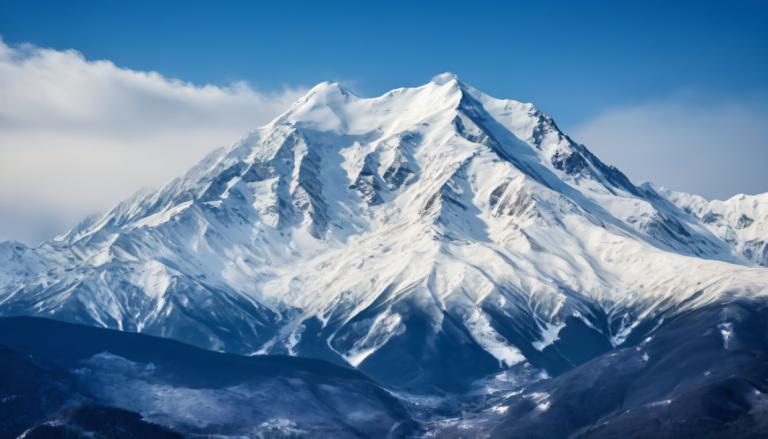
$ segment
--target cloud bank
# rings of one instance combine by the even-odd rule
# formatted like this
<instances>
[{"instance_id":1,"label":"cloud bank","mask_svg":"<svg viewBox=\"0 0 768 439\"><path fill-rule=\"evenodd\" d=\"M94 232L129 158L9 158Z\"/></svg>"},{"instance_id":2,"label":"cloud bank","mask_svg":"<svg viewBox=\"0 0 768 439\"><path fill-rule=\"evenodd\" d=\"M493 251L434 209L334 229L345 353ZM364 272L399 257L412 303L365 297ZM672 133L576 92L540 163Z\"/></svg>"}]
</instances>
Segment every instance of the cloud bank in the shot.
<instances>
[{"instance_id":1,"label":"cloud bank","mask_svg":"<svg viewBox=\"0 0 768 439\"><path fill-rule=\"evenodd\" d=\"M721 102L682 92L662 101L608 110L573 130L571 134L576 141L586 144L601 159L620 168L636 183L648 181L680 191L691 192L710 198L725 199L739 193L760 193L768 191L768 110L763 99L748 99L741 102Z\"/></svg>"},{"instance_id":2,"label":"cloud bank","mask_svg":"<svg viewBox=\"0 0 768 439\"><path fill-rule=\"evenodd\" d=\"M261 93L243 82L224 86L207 85L200 86L165 77L160 74L121 68L108 61L89 61L76 51L59 51L26 45L10 46L0 40L0 191L0 240L12 239L34 244L64 231L88 214L105 210L142 187L157 187L184 171L213 149L232 143L289 107L306 90L299 88L288 88L272 93Z\"/></svg>"}]
</instances>

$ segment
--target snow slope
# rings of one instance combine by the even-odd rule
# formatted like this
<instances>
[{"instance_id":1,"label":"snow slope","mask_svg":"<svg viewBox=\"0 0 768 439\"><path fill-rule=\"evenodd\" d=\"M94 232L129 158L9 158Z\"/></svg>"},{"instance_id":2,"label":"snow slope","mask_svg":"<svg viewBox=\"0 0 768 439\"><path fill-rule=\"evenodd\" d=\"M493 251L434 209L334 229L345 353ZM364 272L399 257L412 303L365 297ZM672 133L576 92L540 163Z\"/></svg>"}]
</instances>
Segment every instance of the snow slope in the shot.
<instances>
[{"instance_id":1,"label":"snow slope","mask_svg":"<svg viewBox=\"0 0 768 439\"><path fill-rule=\"evenodd\" d=\"M768 267L768 193L753 195L739 194L727 200L707 200L700 196L671 191L667 189L661 189L660 192L683 210L694 216L708 227L714 234L734 248L736 252L755 264Z\"/></svg>"},{"instance_id":2,"label":"snow slope","mask_svg":"<svg viewBox=\"0 0 768 439\"><path fill-rule=\"evenodd\" d=\"M561 132L553 121L530 104L491 97L444 73L421 87L396 89L376 98L361 98L335 82L320 83L282 115L229 148L215 151L191 170L155 192L139 194L36 249L4 250L0 290L0 314L36 315L175 338L204 347L242 353L280 353L310 356L355 366L386 384L407 388L457 390L476 378L526 362L555 375L622 343L628 336L646 332L676 313L729 297L763 295L768 291L768 270L750 253L683 206L649 186L639 187ZM765 239L764 229L755 228L755 239Z\"/></svg>"},{"instance_id":3,"label":"snow slope","mask_svg":"<svg viewBox=\"0 0 768 439\"><path fill-rule=\"evenodd\" d=\"M207 351L167 339L28 317L0 318L0 432L3 438L15 438L30 427L38 426L39 433L22 435L31 438L163 438L200 437L233 438L321 438L413 437L416 425L396 399L359 372L316 360L281 356L248 357ZM146 430L138 421L142 421L161 426L181 434L165 435ZM132 412L135 420L134 425L108 428ZM99 408L90 420L83 415L69 415L94 407ZM71 433L44 430L45 426L75 430ZM101 435L85 433L105 427Z\"/></svg>"}]
</instances>

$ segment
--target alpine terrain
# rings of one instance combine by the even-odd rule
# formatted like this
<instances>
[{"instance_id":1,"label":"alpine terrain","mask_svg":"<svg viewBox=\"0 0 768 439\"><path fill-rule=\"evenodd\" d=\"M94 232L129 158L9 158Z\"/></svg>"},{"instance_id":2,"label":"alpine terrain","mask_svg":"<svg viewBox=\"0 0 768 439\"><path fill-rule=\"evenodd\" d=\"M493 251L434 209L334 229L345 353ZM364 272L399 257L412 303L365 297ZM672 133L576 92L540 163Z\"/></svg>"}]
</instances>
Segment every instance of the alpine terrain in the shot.
<instances>
[{"instance_id":1,"label":"alpine terrain","mask_svg":"<svg viewBox=\"0 0 768 439\"><path fill-rule=\"evenodd\" d=\"M446 73L423 86L396 89L376 98L361 98L335 82L320 83L280 116L230 147L215 151L188 172L157 191L140 193L35 249L13 242L0 243L0 315L45 317L67 322L170 338L205 349L290 363L286 356L320 359L333 384L370 405L378 418L365 429L347 418L322 425L358 436L433 435L452 437L639 437L690 434L699 437L766 435L768 406L768 194L713 201L644 184L639 186L561 132L553 120L530 104L493 98ZM107 381L108 366L137 378L135 359L93 348L82 364ZM159 416L156 405L112 398L110 405L146 416L160 428L178 429L177 418ZM373 384L366 376L393 393L403 406ZM196 424L184 433L213 431Z\"/></svg>"}]
</instances>

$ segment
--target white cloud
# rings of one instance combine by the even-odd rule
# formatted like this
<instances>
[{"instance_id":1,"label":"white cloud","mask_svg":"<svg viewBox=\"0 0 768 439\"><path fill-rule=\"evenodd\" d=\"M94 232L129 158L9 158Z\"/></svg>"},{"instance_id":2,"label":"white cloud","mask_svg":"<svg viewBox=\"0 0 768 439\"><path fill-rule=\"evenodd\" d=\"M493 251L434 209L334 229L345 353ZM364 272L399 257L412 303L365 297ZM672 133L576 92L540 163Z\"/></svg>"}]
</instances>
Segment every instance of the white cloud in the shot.
<instances>
[{"instance_id":1,"label":"white cloud","mask_svg":"<svg viewBox=\"0 0 768 439\"><path fill-rule=\"evenodd\" d=\"M768 191L768 111L758 99L739 102L717 102L689 93L678 93L666 100L638 105L612 109L601 114L572 131L573 140L585 144L604 161L620 168L635 182L649 181L677 190L695 193L711 198L727 198L738 193L758 193Z\"/></svg>"},{"instance_id":2,"label":"white cloud","mask_svg":"<svg viewBox=\"0 0 768 439\"><path fill-rule=\"evenodd\" d=\"M89 61L76 51L60 51L27 46L11 47L0 40L0 193L0 240L12 239L35 243L61 232L88 214L104 210L143 187L157 187L184 171L213 149L236 141L246 133L263 124L284 110L306 91L299 88L288 88L272 93L260 93L243 82L222 86L208 85L200 86L164 77L158 73L137 71L118 67L109 61Z\"/></svg>"}]
</instances>

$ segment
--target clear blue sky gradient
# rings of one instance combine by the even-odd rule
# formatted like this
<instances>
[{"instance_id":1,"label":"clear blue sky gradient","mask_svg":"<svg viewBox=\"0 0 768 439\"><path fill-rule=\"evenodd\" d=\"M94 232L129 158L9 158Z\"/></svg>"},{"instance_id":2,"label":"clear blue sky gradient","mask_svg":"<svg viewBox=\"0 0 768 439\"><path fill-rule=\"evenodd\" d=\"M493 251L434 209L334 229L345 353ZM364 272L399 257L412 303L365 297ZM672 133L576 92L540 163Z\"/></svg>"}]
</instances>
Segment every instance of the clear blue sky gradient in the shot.
<instances>
[{"instance_id":1,"label":"clear blue sky gradient","mask_svg":"<svg viewBox=\"0 0 768 439\"><path fill-rule=\"evenodd\" d=\"M768 87L768 1L644 1L408 2L301 2L93 1L0 1L0 34L8 44L30 42L38 46L79 50L89 59L108 59L123 67L158 71L165 75L199 83L224 83L243 79L266 91L286 85L309 85L329 79L348 82L361 94L374 95L398 86L422 84L439 71L454 71L466 82L494 95L532 102L566 126L578 123L604 108L661 97L681 88L706 89L708 94L737 99Z\"/></svg>"}]
</instances>

